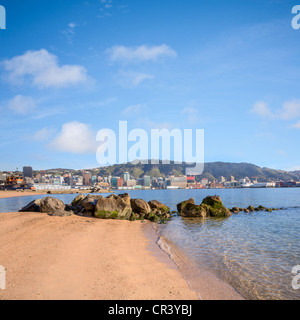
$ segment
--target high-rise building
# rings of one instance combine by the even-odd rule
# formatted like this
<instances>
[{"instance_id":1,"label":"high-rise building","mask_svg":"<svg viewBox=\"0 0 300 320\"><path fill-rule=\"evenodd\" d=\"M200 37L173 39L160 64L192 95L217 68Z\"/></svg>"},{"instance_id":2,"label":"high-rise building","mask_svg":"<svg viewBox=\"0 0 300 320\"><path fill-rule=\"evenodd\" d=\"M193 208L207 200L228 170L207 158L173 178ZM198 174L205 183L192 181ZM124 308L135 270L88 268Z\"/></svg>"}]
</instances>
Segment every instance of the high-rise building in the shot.
<instances>
[{"instance_id":1,"label":"high-rise building","mask_svg":"<svg viewBox=\"0 0 300 320\"><path fill-rule=\"evenodd\" d=\"M151 177L149 176L144 176L143 181L143 186L149 188L151 187Z\"/></svg>"},{"instance_id":2,"label":"high-rise building","mask_svg":"<svg viewBox=\"0 0 300 320\"><path fill-rule=\"evenodd\" d=\"M217 181L219 183L224 183L226 180L224 176L220 176Z\"/></svg>"},{"instance_id":3,"label":"high-rise building","mask_svg":"<svg viewBox=\"0 0 300 320\"><path fill-rule=\"evenodd\" d=\"M33 178L33 171L32 167L28 167L30 166L26 167L26 166L24 167L23 168L23 177L26 178Z\"/></svg>"},{"instance_id":4,"label":"high-rise building","mask_svg":"<svg viewBox=\"0 0 300 320\"><path fill-rule=\"evenodd\" d=\"M129 172L125 172L124 175L124 182L128 182L126 181L130 180L130 176Z\"/></svg>"},{"instance_id":5,"label":"high-rise building","mask_svg":"<svg viewBox=\"0 0 300 320\"><path fill-rule=\"evenodd\" d=\"M84 172L82 177L83 179L83 185L86 186L91 186L92 175L90 173L86 172Z\"/></svg>"}]
</instances>

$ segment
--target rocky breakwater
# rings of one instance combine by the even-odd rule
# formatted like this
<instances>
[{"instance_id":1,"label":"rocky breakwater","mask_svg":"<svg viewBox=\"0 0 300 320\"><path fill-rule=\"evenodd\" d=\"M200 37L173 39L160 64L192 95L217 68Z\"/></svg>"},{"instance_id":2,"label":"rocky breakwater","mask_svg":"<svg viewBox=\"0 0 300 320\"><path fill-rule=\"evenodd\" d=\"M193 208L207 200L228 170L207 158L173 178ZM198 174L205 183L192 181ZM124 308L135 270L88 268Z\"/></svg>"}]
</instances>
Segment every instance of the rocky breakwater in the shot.
<instances>
[{"instance_id":1,"label":"rocky breakwater","mask_svg":"<svg viewBox=\"0 0 300 320\"><path fill-rule=\"evenodd\" d=\"M111 219L128 220L132 221L137 220L149 220L155 222L162 222L171 219L170 208L155 200L148 202L141 199L131 199L129 194L125 194L117 195L113 194L105 198L100 195L91 195L85 196L81 194L74 199L71 204L66 205L60 200L50 197L33 201L19 211L20 212L39 212L46 213L52 216L64 216L77 215L87 217L94 217L100 219Z\"/></svg>"},{"instance_id":2,"label":"rocky breakwater","mask_svg":"<svg viewBox=\"0 0 300 320\"><path fill-rule=\"evenodd\" d=\"M177 205L178 214L183 217L195 218L198 217L205 218L209 217L218 218L223 218L230 217L233 213L236 214L243 212L247 213L263 211L269 212L281 210L274 208L270 209L260 205L260 206L256 208L250 205L248 208L243 208L235 207L231 209L226 208L223 204L219 196L207 196L200 205L195 204L195 200L191 199L182 202Z\"/></svg>"}]
</instances>

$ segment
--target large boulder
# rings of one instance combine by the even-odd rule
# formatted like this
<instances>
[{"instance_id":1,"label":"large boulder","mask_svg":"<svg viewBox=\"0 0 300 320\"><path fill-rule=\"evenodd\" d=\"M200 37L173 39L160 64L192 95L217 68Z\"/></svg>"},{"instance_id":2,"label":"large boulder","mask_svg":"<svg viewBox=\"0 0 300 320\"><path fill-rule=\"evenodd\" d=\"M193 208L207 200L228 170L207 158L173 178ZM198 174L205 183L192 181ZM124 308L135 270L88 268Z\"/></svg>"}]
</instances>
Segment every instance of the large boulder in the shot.
<instances>
[{"instance_id":1,"label":"large boulder","mask_svg":"<svg viewBox=\"0 0 300 320\"><path fill-rule=\"evenodd\" d=\"M201 206L206 208L208 211L208 216L211 217L228 217L232 215L231 211L224 206L219 196L209 196L204 199L201 205Z\"/></svg>"},{"instance_id":2,"label":"large boulder","mask_svg":"<svg viewBox=\"0 0 300 320\"><path fill-rule=\"evenodd\" d=\"M76 207L81 206L82 202L86 197L82 194L79 195L73 200L71 205L74 207Z\"/></svg>"},{"instance_id":3,"label":"large boulder","mask_svg":"<svg viewBox=\"0 0 300 320\"><path fill-rule=\"evenodd\" d=\"M159 215L164 215L170 213L170 208L160 202L156 200L155 200L148 202L148 203L151 209Z\"/></svg>"},{"instance_id":4,"label":"large boulder","mask_svg":"<svg viewBox=\"0 0 300 320\"><path fill-rule=\"evenodd\" d=\"M95 216L96 218L105 219L130 219L130 218L132 214L132 209L131 207L125 199L114 194L106 198L102 198L104 197L99 198L95 207Z\"/></svg>"},{"instance_id":5,"label":"large boulder","mask_svg":"<svg viewBox=\"0 0 300 320\"><path fill-rule=\"evenodd\" d=\"M35 200L31 202L20 210L19 212L40 212L40 205L42 200L40 199L36 199L38 200Z\"/></svg>"},{"instance_id":6,"label":"large boulder","mask_svg":"<svg viewBox=\"0 0 300 320\"><path fill-rule=\"evenodd\" d=\"M40 203L40 212L49 214L50 215L58 215L62 216L67 214L67 211L65 211L65 204L60 200L55 198L49 197L45 197Z\"/></svg>"},{"instance_id":7,"label":"large boulder","mask_svg":"<svg viewBox=\"0 0 300 320\"><path fill-rule=\"evenodd\" d=\"M204 218L209 216L208 213L208 208L204 206L192 204L193 203L188 203L183 209L181 213L181 216L184 217L200 217Z\"/></svg>"},{"instance_id":8,"label":"large boulder","mask_svg":"<svg viewBox=\"0 0 300 320\"><path fill-rule=\"evenodd\" d=\"M90 212L94 212L95 210L96 205L98 200L104 197L100 196L98 196L88 195L85 199L81 201L80 205L85 211Z\"/></svg>"},{"instance_id":9,"label":"large boulder","mask_svg":"<svg viewBox=\"0 0 300 320\"><path fill-rule=\"evenodd\" d=\"M194 204L195 206L195 200L192 198L186 201L184 201L178 204L177 207L178 213L181 214L186 206L189 204Z\"/></svg>"},{"instance_id":10,"label":"large boulder","mask_svg":"<svg viewBox=\"0 0 300 320\"><path fill-rule=\"evenodd\" d=\"M210 217L228 217L232 214L230 210L225 207L222 202L220 197L216 196L210 197L204 199L201 205L196 205L194 199L187 200L177 205L178 211L179 214L184 217L203 217L201 218Z\"/></svg>"},{"instance_id":11,"label":"large boulder","mask_svg":"<svg viewBox=\"0 0 300 320\"><path fill-rule=\"evenodd\" d=\"M131 206L134 213L140 215L141 217L145 217L146 216L152 212L152 210L148 203L144 200L140 199L131 199Z\"/></svg>"}]
</instances>

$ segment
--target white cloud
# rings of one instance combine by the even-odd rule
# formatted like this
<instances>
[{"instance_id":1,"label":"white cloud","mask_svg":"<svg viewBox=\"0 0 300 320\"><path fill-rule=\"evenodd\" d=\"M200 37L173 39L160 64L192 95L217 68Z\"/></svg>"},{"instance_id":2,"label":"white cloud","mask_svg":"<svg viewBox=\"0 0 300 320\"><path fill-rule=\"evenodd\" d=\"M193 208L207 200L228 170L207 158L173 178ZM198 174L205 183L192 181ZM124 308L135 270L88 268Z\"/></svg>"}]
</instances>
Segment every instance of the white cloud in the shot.
<instances>
[{"instance_id":1,"label":"white cloud","mask_svg":"<svg viewBox=\"0 0 300 320\"><path fill-rule=\"evenodd\" d=\"M35 100L31 97L27 96L18 95L16 96L8 102L7 107L15 113L21 115L29 113L36 109L37 107Z\"/></svg>"},{"instance_id":2,"label":"white cloud","mask_svg":"<svg viewBox=\"0 0 300 320\"><path fill-rule=\"evenodd\" d=\"M156 78L152 75L138 72L126 71L122 71L118 73L117 78L117 83L122 86L125 87L137 87L143 82L146 80L150 80Z\"/></svg>"},{"instance_id":3,"label":"white cloud","mask_svg":"<svg viewBox=\"0 0 300 320\"><path fill-rule=\"evenodd\" d=\"M162 57L176 57L177 53L171 48L164 44L159 46L148 46L144 45L136 47L115 46L107 50L111 62L136 63L147 61L156 61Z\"/></svg>"},{"instance_id":4,"label":"white cloud","mask_svg":"<svg viewBox=\"0 0 300 320\"><path fill-rule=\"evenodd\" d=\"M45 127L37 132L32 136L32 139L36 141L44 141L49 140L54 133L55 133L55 129L51 128L49 128Z\"/></svg>"},{"instance_id":5,"label":"white cloud","mask_svg":"<svg viewBox=\"0 0 300 320\"><path fill-rule=\"evenodd\" d=\"M266 117L273 118L274 116L271 110L269 109L268 104L262 101L258 101L260 102L255 103L252 109L251 108L251 113L257 114L258 115L262 117Z\"/></svg>"},{"instance_id":6,"label":"white cloud","mask_svg":"<svg viewBox=\"0 0 300 320\"><path fill-rule=\"evenodd\" d=\"M65 36L67 40L68 44L72 44L73 43L73 39L76 34L75 30L77 26L75 23L72 22L68 24L68 28L65 30L61 32L65 35Z\"/></svg>"},{"instance_id":7,"label":"white cloud","mask_svg":"<svg viewBox=\"0 0 300 320\"><path fill-rule=\"evenodd\" d=\"M278 116L282 119L287 120L292 119L300 115L300 100L296 101L285 102L282 109L279 113Z\"/></svg>"},{"instance_id":8,"label":"white cloud","mask_svg":"<svg viewBox=\"0 0 300 320\"><path fill-rule=\"evenodd\" d=\"M253 113L265 118L283 120L290 120L295 118L296 117L300 116L300 102L299 100L296 100L292 101L288 101L284 103L281 109L278 109L274 111L271 110L266 102L261 101L254 104L253 108L251 109L251 113Z\"/></svg>"},{"instance_id":9,"label":"white cloud","mask_svg":"<svg viewBox=\"0 0 300 320\"><path fill-rule=\"evenodd\" d=\"M291 126L293 127L291 128L300 129L300 121L295 124Z\"/></svg>"},{"instance_id":10,"label":"white cloud","mask_svg":"<svg viewBox=\"0 0 300 320\"><path fill-rule=\"evenodd\" d=\"M24 55L13 57L12 59L2 62L4 68L7 72L7 78L10 83L15 84L22 84L26 80L30 79L33 85L40 88L55 87L65 87L82 83L87 81L87 71L83 66L77 65L68 65L58 66L58 57L50 53L44 49L37 51L27 51Z\"/></svg>"},{"instance_id":11,"label":"white cloud","mask_svg":"<svg viewBox=\"0 0 300 320\"><path fill-rule=\"evenodd\" d=\"M135 105L132 105L128 107L122 112L124 116L125 115L129 115L134 114L134 115L138 114L142 111L146 109L147 108L143 105L139 104Z\"/></svg>"},{"instance_id":12,"label":"white cloud","mask_svg":"<svg viewBox=\"0 0 300 320\"><path fill-rule=\"evenodd\" d=\"M96 152L96 135L91 130L88 125L76 121L64 124L61 131L54 140L51 142L50 147L60 151L73 153L74 154L85 154L92 153Z\"/></svg>"}]
</instances>

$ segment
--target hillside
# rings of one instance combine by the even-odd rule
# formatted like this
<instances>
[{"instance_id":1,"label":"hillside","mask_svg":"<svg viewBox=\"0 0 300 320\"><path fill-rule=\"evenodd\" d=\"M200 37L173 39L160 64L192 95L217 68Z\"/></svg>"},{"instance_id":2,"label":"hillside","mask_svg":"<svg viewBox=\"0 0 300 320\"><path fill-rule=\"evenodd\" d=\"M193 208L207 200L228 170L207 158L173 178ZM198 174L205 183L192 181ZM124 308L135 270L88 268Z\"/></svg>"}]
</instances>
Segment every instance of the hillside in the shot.
<instances>
[{"instance_id":1,"label":"hillside","mask_svg":"<svg viewBox=\"0 0 300 320\"><path fill-rule=\"evenodd\" d=\"M295 180L299 181L300 174L295 172L290 172L259 167L255 165L246 163L235 163L214 162L210 163L206 163L205 165L203 174L196 179L200 181L203 177L212 180L219 178L217 177L224 176L227 180L230 176L234 176L238 180L247 176L251 179L256 178L260 181L283 180L285 181L290 180ZM116 165L99 169L99 174L105 176L109 175L116 176L122 176L126 171L136 178L146 175L150 175L152 177L165 177L169 175L179 176L185 173L186 164L178 165L172 163L169 165L144 165L140 164L136 165L131 164L121 165Z\"/></svg>"},{"instance_id":2,"label":"hillside","mask_svg":"<svg viewBox=\"0 0 300 320\"><path fill-rule=\"evenodd\" d=\"M255 178L259 181L268 181L281 180L285 181L292 180L300 181L300 171L295 171L291 172L260 167L249 163L236 163L214 162L205 164L203 175L197 177L198 182L203 178L207 178L210 180L218 179L221 175L228 179L233 175L237 181L238 180L247 176L251 179ZM127 164L115 165L111 166L87 170L94 175L109 176L118 176L122 177L125 172L129 172L132 177L139 178L148 175L152 177L165 177L170 175L177 176L185 174L185 170L188 166L185 164L180 165L172 163L169 165L158 164L160 165L142 164L133 164L129 163ZM69 172L73 174L81 175L82 170L62 169L52 169L44 171L47 173L58 174L65 174Z\"/></svg>"}]
</instances>

